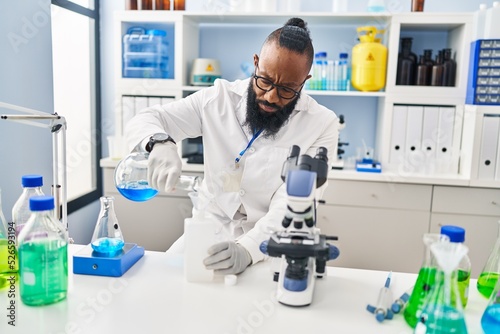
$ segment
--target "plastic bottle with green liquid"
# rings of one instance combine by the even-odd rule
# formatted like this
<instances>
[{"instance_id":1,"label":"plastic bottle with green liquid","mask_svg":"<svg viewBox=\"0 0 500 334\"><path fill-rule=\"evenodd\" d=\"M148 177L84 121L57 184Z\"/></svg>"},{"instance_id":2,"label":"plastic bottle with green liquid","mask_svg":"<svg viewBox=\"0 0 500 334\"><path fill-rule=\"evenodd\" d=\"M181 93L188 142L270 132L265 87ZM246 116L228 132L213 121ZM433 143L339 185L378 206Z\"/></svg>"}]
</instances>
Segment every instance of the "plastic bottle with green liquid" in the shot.
<instances>
[{"instance_id":1,"label":"plastic bottle with green liquid","mask_svg":"<svg viewBox=\"0 0 500 334\"><path fill-rule=\"evenodd\" d=\"M464 244L455 242L435 242L430 247L432 252L438 263L438 269L436 276L435 284L430 294L426 300L414 332L416 334L466 334L468 333L462 306L456 273L462 258L467 255L468 249Z\"/></svg>"},{"instance_id":2,"label":"plastic bottle with green liquid","mask_svg":"<svg viewBox=\"0 0 500 334\"><path fill-rule=\"evenodd\" d=\"M500 220L498 221L499 225L498 236L493 248L489 256L487 261L482 270L478 278L477 283L477 288L480 293L487 298L490 297L497 283L498 279L500 275Z\"/></svg>"},{"instance_id":3,"label":"plastic bottle with green liquid","mask_svg":"<svg viewBox=\"0 0 500 334\"><path fill-rule=\"evenodd\" d=\"M36 306L51 304L65 299L67 294L68 275L67 235L62 224L55 219L54 212L54 196L33 196L29 201L32 214L19 236L18 244L20 283L20 296L23 303L27 305Z\"/></svg>"},{"instance_id":4,"label":"plastic bottle with green liquid","mask_svg":"<svg viewBox=\"0 0 500 334\"><path fill-rule=\"evenodd\" d=\"M467 304L468 300L468 295L471 272L471 262L466 253L462 258L459 263L456 271L459 293L460 298L462 303L462 307L465 308ZM462 227L451 225L443 225L441 228L441 234L446 235L450 238L450 242L455 243L464 243L465 239L465 231Z\"/></svg>"},{"instance_id":5,"label":"plastic bottle with green liquid","mask_svg":"<svg viewBox=\"0 0 500 334\"><path fill-rule=\"evenodd\" d=\"M17 253L15 245L15 231L14 224L9 225L6 220L2 210L1 189L0 190L0 289L1 289L11 284L12 278L16 279L17 271L17 261L18 263Z\"/></svg>"},{"instance_id":6,"label":"plastic bottle with green liquid","mask_svg":"<svg viewBox=\"0 0 500 334\"><path fill-rule=\"evenodd\" d=\"M413 329L417 323L425 301L435 283L435 280L437 268L437 263L430 250L430 246L434 243L441 241L449 242L449 237L444 235L432 233L423 234L423 241L425 248L423 261L410 297L404 311L404 316L405 320Z\"/></svg>"}]
</instances>

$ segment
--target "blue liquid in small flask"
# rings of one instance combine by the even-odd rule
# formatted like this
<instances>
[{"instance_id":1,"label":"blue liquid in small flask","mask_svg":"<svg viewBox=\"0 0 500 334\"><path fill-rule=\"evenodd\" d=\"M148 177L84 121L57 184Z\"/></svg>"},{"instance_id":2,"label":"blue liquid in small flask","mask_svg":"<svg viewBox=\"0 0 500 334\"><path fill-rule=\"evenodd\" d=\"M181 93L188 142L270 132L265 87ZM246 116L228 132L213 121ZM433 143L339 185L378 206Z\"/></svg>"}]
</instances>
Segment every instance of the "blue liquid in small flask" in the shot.
<instances>
[{"instance_id":1,"label":"blue liquid in small flask","mask_svg":"<svg viewBox=\"0 0 500 334\"><path fill-rule=\"evenodd\" d=\"M481 319L481 325L484 332L486 334L500 333L500 280L498 280L495 288L490 298L488 305L485 310Z\"/></svg>"},{"instance_id":2,"label":"blue liquid in small flask","mask_svg":"<svg viewBox=\"0 0 500 334\"><path fill-rule=\"evenodd\" d=\"M120 253L125 243L123 237L114 209L114 197L110 196L104 196L100 198L101 207L94 231L91 243L91 246L95 252L102 256L113 256Z\"/></svg>"}]
</instances>

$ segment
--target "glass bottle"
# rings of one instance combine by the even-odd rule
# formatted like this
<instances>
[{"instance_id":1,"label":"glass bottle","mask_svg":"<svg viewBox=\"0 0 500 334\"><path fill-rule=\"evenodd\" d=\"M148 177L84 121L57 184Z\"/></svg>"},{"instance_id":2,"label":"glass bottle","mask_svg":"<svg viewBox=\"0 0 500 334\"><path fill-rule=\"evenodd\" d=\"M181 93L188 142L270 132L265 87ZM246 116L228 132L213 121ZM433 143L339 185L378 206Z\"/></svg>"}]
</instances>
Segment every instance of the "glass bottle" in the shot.
<instances>
[{"instance_id":1,"label":"glass bottle","mask_svg":"<svg viewBox=\"0 0 500 334\"><path fill-rule=\"evenodd\" d=\"M398 62L396 82L397 85L414 85L414 76L417 59L416 55L411 51L412 43L412 38L402 38L402 50L398 57Z\"/></svg>"},{"instance_id":2,"label":"glass bottle","mask_svg":"<svg viewBox=\"0 0 500 334\"><path fill-rule=\"evenodd\" d=\"M126 10L137 10L138 8L138 0L127 0L126 3Z\"/></svg>"},{"instance_id":3,"label":"glass bottle","mask_svg":"<svg viewBox=\"0 0 500 334\"><path fill-rule=\"evenodd\" d=\"M21 185L22 183L23 190L20 196L15 203L12 210L12 218L16 231L16 236L19 236L20 232L25 225L31 215L31 212L29 208L29 198L33 196L40 196L44 195L42 188L43 184L43 176L34 174L32 175L26 175L22 176Z\"/></svg>"},{"instance_id":4,"label":"glass bottle","mask_svg":"<svg viewBox=\"0 0 500 334\"><path fill-rule=\"evenodd\" d=\"M425 62L424 56L422 54L419 58L419 62L417 66L415 84L421 86L426 86L429 80L428 79L429 67Z\"/></svg>"},{"instance_id":5,"label":"glass bottle","mask_svg":"<svg viewBox=\"0 0 500 334\"><path fill-rule=\"evenodd\" d=\"M498 236L493 248L477 280L477 288L480 293L488 299L491 295L500 275L500 220L498 221L499 227L498 232Z\"/></svg>"},{"instance_id":6,"label":"glass bottle","mask_svg":"<svg viewBox=\"0 0 500 334\"><path fill-rule=\"evenodd\" d=\"M455 86L456 64L455 60L451 58L451 53L452 53L451 49L448 48L443 50L443 86Z\"/></svg>"},{"instance_id":7,"label":"glass bottle","mask_svg":"<svg viewBox=\"0 0 500 334\"><path fill-rule=\"evenodd\" d=\"M144 10L152 10L153 8L153 0L142 0L141 3L141 9Z\"/></svg>"},{"instance_id":8,"label":"glass bottle","mask_svg":"<svg viewBox=\"0 0 500 334\"><path fill-rule=\"evenodd\" d=\"M15 246L14 227L8 225L2 210L1 189L0 190L0 289L10 284L9 280L17 271L17 254Z\"/></svg>"},{"instance_id":9,"label":"glass bottle","mask_svg":"<svg viewBox=\"0 0 500 334\"><path fill-rule=\"evenodd\" d=\"M432 70L431 85L434 86L442 86L443 84L443 65L442 60L443 58L442 51L438 51L438 55L436 56L436 60L434 66L433 64Z\"/></svg>"},{"instance_id":10,"label":"glass bottle","mask_svg":"<svg viewBox=\"0 0 500 334\"><path fill-rule=\"evenodd\" d=\"M455 273L460 261L468 253L468 247L461 243L451 242L437 242L430 246L432 252L438 263L438 271L436 275L436 282L429 296L426 300L417 324L415 328L415 333L422 334L467 334L467 329L461 303L459 301L459 289Z\"/></svg>"},{"instance_id":11,"label":"glass bottle","mask_svg":"<svg viewBox=\"0 0 500 334\"><path fill-rule=\"evenodd\" d=\"M423 237L423 242L425 247L424 254L424 258L415 284L410 297L404 311L404 316L405 320L411 327L415 327L417 323L426 298L429 294L435 282L437 268L437 264L430 250L430 246L435 243L441 241L449 241L449 237L439 234L426 233Z\"/></svg>"},{"instance_id":12,"label":"glass bottle","mask_svg":"<svg viewBox=\"0 0 500 334\"><path fill-rule=\"evenodd\" d=\"M176 10L185 10L185 0L174 0L173 9Z\"/></svg>"},{"instance_id":13,"label":"glass bottle","mask_svg":"<svg viewBox=\"0 0 500 334\"><path fill-rule=\"evenodd\" d=\"M498 281L494 289L487 306L482 316L481 321L481 325L483 330L485 334L493 334L500 333L500 281Z\"/></svg>"},{"instance_id":14,"label":"glass bottle","mask_svg":"<svg viewBox=\"0 0 500 334\"><path fill-rule=\"evenodd\" d=\"M170 10L170 0L155 0L155 10Z\"/></svg>"},{"instance_id":15,"label":"glass bottle","mask_svg":"<svg viewBox=\"0 0 500 334\"><path fill-rule=\"evenodd\" d=\"M430 49L425 49L424 52L424 61L427 66L428 73L427 74L427 80L426 85L429 86L431 85L432 77L432 68L435 63L435 62L432 58L432 50Z\"/></svg>"},{"instance_id":16,"label":"glass bottle","mask_svg":"<svg viewBox=\"0 0 500 334\"><path fill-rule=\"evenodd\" d=\"M68 276L67 234L62 224L54 217L54 196L35 196L30 198L30 208L32 214L19 236L19 259L20 291L21 301L27 305L36 306L50 304L63 300L67 297Z\"/></svg>"},{"instance_id":17,"label":"glass bottle","mask_svg":"<svg viewBox=\"0 0 500 334\"><path fill-rule=\"evenodd\" d=\"M461 300L462 305L465 309L468 299L468 295L469 285L471 273L471 263L469 257L466 255L464 255L459 263L456 271L459 293ZM465 231L462 227L450 225L445 225L441 227L441 234L445 235L449 237L451 243L463 243L465 239Z\"/></svg>"},{"instance_id":18,"label":"glass bottle","mask_svg":"<svg viewBox=\"0 0 500 334\"><path fill-rule=\"evenodd\" d=\"M114 209L114 197L110 196L104 196L100 198L101 207L92 238L91 246L95 252L105 256L113 256L122 250L125 243Z\"/></svg>"}]
</instances>

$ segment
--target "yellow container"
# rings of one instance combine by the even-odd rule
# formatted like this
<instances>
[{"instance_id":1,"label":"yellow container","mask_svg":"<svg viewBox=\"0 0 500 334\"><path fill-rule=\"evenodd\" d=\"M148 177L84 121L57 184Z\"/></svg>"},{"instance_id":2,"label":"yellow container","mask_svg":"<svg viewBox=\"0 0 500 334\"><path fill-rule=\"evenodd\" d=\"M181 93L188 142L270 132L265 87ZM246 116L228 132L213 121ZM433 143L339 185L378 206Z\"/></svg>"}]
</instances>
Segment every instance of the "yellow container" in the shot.
<instances>
[{"instance_id":1,"label":"yellow container","mask_svg":"<svg viewBox=\"0 0 500 334\"><path fill-rule=\"evenodd\" d=\"M354 88L361 91L379 91L385 87L386 79L387 53L387 48L381 44L380 38L376 36L379 33L383 33L383 30L378 30L372 26L359 27L357 30L360 43L354 46L352 50L352 59L351 82Z\"/></svg>"}]
</instances>

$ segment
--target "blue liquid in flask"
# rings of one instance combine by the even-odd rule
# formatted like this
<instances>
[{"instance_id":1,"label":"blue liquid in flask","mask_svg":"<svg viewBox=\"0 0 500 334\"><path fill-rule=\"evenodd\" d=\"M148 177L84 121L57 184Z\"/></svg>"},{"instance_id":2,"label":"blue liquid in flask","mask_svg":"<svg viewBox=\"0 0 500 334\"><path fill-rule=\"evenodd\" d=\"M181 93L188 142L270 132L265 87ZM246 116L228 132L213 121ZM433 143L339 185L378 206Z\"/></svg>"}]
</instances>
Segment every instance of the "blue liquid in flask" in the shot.
<instances>
[{"instance_id":1,"label":"blue liquid in flask","mask_svg":"<svg viewBox=\"0 0 500 334\"><path fill-rule=\"evenodd\" d=\"M146 201L154 197L158 192L157 190L150 187L147 181L143 180L138 181L133 181L122 184L117 186L117 190L126 198L133 201L140 202Z\"/></svg>"},{"instance_id":2,"label":"blue liquid in flask","mask_svg":"<svg viewBox=\"0 0 500 334\"><path fill-rule=\"evenodd\" d=\"M481 319L481 325L483 329L486 334L500 333L500 304L494 304L487 307Z\"/></svg>"},{"instance_id":3,"label":"blue liquid in flask","mask_svg":"<svg viewBox=\"0 0 500 334\"><path fill-rule=\"evenodd\" d=\"M121 251L124 245L124 241L118 238L109 238L105 237L107 238L100 238L96 240L91 243L91 246L93 249L95 251L102 254L111 255L111 256Z\"/></svg>"}]
</instances>

